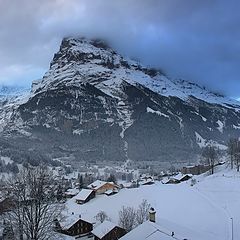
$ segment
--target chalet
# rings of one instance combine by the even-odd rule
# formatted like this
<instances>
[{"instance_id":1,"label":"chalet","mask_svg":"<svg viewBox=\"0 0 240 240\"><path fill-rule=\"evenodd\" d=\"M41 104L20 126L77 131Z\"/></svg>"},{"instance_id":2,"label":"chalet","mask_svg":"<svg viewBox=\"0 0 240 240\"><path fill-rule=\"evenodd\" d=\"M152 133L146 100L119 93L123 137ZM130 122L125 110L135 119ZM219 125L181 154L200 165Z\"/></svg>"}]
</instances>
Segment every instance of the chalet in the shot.
<instances>
[{"instance_id":1,"label":"chalet","mask_svg":"<svg viewBox=\"0 0 240 240\"><path fill-rule=\"evenodd\" d=\"M162 181L162 183L167 184L177 184L188 180L192 178L192 174L188 174L182 175L181 173L177 175L172 177L171 178L164 181Z\"/></svg>"},{"instance_id":2,"label":"chalet","mask_svg":"<svg viewBox=\"0 0 240 240\"><path fill-rule=\"evenodd\" d=\"M89 185L88 184L88 189L90 189L94 191L95 191L96 194L102 194L109 190L115 190L119 188L115 183L111 182L107 182L99 180L96 180L96 181Z\"/></svg>"},{"instance_id":3,"label":"chalet","mask_svg":"<svg viewBox=\"0 0 240 240\"><path fill-rule=\"evenodd\" d=\"M150 185L154 184L154 179L151 177L145 177L147 178L143 178L139 181L139 185Z\"/></svg>"},{"instance_id":4,"label":"chalet","mask_svg":"<svg viewBox=\"0 0 240 240\"><path fill-rule=\"evenodd\" d=\"M126 232L124 229L109 221L105 221L92 230L92 234L94 235L94 240L116 240L120 238L126 234Z\"/></svg>"},{"instance_id":5,"label":"chalet","mask_svg":"<svg viewBox=\"0 0 240 240\"><path fill-rule=\"evenodd\" d=\"M183 175L180 179L181 182L186 181L192 178L194 176L191 174L187 174Z\"/></svg>"},{"instance_id":6,"label":"chalet","mask_svg":"<svg viewBox=\"0 0 240 240\"><path fill-rule=\"evenodd\" d=\"M149 213L149 218L150 220L145 222L138 226L128 233L119 239L122 240L162 240L160 239L169 240L180 240L185 239L175 234L175 232L169 230L162 227L155 222L155 215L156 213L152 207Z\"/></svg>"},{"instance_id":7,"label":"chalet","mask_svg":"<svg viewBox=\"0 0 240 240\"><path fill-rule=\"evenodd\" d=\"M58 220L55 220L55 230L66 235L73 236L84 236L90 234L90 233L93 229L93 223L90 221L86 219L81 218L81 216L75 216L73 212L72 214L73 215L66 218L59 222Z\"/></svg>"},{"instance_id":8,"label":"chalet","mask_svg":"<svg viewBox=\"0 0 240 240\"><path fill-rule=\"evenodd\" d=\"M83 189L75 196L75 200L77 204L83 204L89 201L95 197L95 192L93 190L89 189Z\"/></svg>"},{"instance_id":9,"label":"chalet","mask_svg":"<svg viewBox=\"0 0 240 240\"><path fill-rule=\"evenodd\" d=\"M181 182L177 179L173 178L170 178L166 180L162 180L162 183L165 184L177 184Z\"/></svg>"}]
</instances>

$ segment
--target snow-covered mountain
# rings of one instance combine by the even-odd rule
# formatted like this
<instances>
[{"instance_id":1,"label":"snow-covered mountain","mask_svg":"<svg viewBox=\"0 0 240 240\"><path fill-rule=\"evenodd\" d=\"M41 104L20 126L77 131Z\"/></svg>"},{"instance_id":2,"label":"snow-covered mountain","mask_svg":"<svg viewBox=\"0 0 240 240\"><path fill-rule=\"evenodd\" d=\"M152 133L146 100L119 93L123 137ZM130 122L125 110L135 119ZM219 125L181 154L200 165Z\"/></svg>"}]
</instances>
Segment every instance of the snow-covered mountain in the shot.
<instances>
[{"instance_id":1,"label":"snow-covered mountain","mask_svg":"<svg viewBox=\"0 0 240 240\"><path fill-rule=\"evenodd\" d=\"M14 86L0 85L0 101L9 100L14 99L12 98L22 97L23 95L27 95L29 92L31 90L26 87L20 86Z\"/></svg>"},{"instance_id":2,"label":"snow-covered mountain","mask_svg":"<svg viewBox=\"0 0 240 240\"><path fill-rule=\"evenodd\" d=\"M211 142L223 149L230 136L238 136L240 132L240 106L239 102L209 91L203 87L187 81L171 79L155 69L147 68L135 61L122 57L101 40L89 40L82 38L65 38L62 42L60 49L54 56L48 71L41 80L33 82L31 92L28 96L6 104L0 112L2 121L0 125L2 142L14 143L24 150L33 149L52 156L61 154L74 156L76 160L81 159L95 161L100 160L123 160L127 158L135 160L154 160L165 161L193 159L203 146Z\"/></svg>"}]
</instances>

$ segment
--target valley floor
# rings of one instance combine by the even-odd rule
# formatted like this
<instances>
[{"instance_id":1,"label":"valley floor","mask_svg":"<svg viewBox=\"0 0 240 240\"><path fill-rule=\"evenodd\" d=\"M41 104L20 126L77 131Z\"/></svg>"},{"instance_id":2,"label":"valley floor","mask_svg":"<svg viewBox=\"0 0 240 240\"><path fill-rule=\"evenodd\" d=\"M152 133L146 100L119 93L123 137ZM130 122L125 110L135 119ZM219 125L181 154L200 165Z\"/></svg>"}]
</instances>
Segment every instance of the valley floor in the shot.
<instances>
[{"instance_id":1,"label":"valley floor","mask_svg":"<svg viewBox=\"0 0 240 240\"><path fill-rule=\"evenodd\" d=\"M163 228L174 232L183 238L198 240L230 240L232 231L231 218L233 218L234 226L234 239L240 239L240 175L232 171L222 170L212 176L201 176L197 177L197 184L192 187L189 182L173 185L165 185L158 181L154 185L148 186L144 186L134 189L122 189L118 194L111 196L102 195L97 197L84 205L77 205L73 198L67 202L67 207L68 217L73 211L78 217L81 213L81 218L92 219L100 211L105 211L113 222L118 222L118 212L122 206L130 206L137 207L143 199L147 199L153 208L154 207L157 213L157 223Z\"/></svg>"}]
</instances>

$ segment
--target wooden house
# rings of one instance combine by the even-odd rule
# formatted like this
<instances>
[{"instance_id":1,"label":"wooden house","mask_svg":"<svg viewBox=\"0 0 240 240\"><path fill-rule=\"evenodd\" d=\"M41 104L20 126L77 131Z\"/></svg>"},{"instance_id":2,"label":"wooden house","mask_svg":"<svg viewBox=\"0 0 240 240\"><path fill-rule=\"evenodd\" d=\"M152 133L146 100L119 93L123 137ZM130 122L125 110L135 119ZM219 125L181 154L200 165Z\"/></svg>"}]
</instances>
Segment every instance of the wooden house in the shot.
<instances>
[{"instance_id":1,"label":"wooden house","mask_svg":"<svg viewBox=\"0 0 240 240\"><path fill-rule=\"evenodd\" d=\"M162 183L165 184L177 184L181 182L179 180L174 178L169 178L171 179L163 180L162 179Z\"/></svg>"},{"instance_id":2,"label":"wooden house","mask_svg":"<svg viewBox=\"0 0 240 240\"><path fill-rule=\"evenodd\" d=\"M182 175L181 173L175 176L172 176L171 178L164 181L162 181L162 183L167 184L177 184L188 180L192 178L192 175L190 174Z\"/></svg>"},{"instance_id":3,"label":"wooden house","mask_svg":"<svg viewBox=\"0 0 240 240\"><path fill-rule=\"evenodd\" d=\"M59 222L55 220L55 228L58 232L71 236L80 236L90 234L90 233L93 229L93 223L85 219L82 219L81 216L77 217L73 216L70 216L65 219Z\"/></svg>"},{"instance_id":4,"label":"wooden house","mask_svg":"<svg viewBox=\"0 0 240 240\"><path fill-rule=\"evenodd\" d=\"M188 239L190 238L185 238L177 234L176 233L162 227L156 223L154 223L156 222L146 221L139 225L131 231L127 233L127 234L120 238L122 240L166 240L177 240Z\"/></svg>"},{"instance_id":5,"label":"wooden house","mask_svg":"<svg viewBox=\"0 0 240 240\"><path fill-rule=\"evenodd\" d=\"M83 204L89 201L95 197L95 192L93 190L89 189L83 189L75 196L75 200L77 204Z\"/></svg>"},{"instance_id":6,"label":"wooden house","mask_svg":"<svg viewBox=\"0 0 240 240\"><path fill-rule=\"evenodd\" d=\"M88 184L88 188L94 191L95 191L96 194L102 194L109 190L115 190L119 188L117 185L112 182L107 182L99 180L96 180L96 181L89 185Z\"/></svg>"},{"instance_id":7,"label":"wooden house","mask_svg":"<svg viewBox=\"0 0 240 240\"><path fill-rule=\"evenodd\" d=\"M183 175L180 179L181 182L186 181L192 178L192 174L185 174L187 175Z\"/></svg>"},{"instance_id":8,"label":"wooden house","mask_svg":"<svg viewBox=\"0 0 240 240\"><path fill-rule=\"evenodd\" d=\"M94 235L94 240L115 240L119 239L126 234L126 231L124 229L109 221L105 221L92 230L92 234Z\"/></svg>"}]
</instances>

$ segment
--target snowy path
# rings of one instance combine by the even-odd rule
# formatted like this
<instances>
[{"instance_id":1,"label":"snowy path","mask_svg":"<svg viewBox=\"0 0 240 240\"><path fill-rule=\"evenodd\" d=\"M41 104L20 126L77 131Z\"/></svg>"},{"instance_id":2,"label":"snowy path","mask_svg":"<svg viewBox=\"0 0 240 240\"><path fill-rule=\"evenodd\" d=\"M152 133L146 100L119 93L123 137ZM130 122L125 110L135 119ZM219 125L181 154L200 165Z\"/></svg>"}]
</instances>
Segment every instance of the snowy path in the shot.
<instances>
[{"instance_id":1,"label":"snowy path","mask_svg":"<svg viewBox=\"0 0 240 240\"><path fill-rule=\"evenodd\" d=\"M232 231L232 225L231 218L233 218L234 239L240 239L240 200L240 175L235 173L236 175L229 173L221 173L214 176L210 176L205 179L198 184L197 185L198 191L208 199L216 206L220 209L225 212L227 218L228 224L229 239L232 239L231 233Z\"/></svg>"},{"instance_id":2,"label":"snowy path","mask_svg":"<svg viewBox=\"0 0 240 240\"><path fill-rule=\"evenodd\" d=\"M217 210L224 213L226 216L226 227L228 224L228 233L226 235L226 240L231 240L232 236L232 227L230 219L231 217L229 213L226 209L222 207L217 205L213 200L208 197L205 193L201 192L200 191L196 186L195 189L194 189L196 193L200 195L207 201L211 204L213 208L217 208L215 209Z\"/></svg>"}]
</instances>

